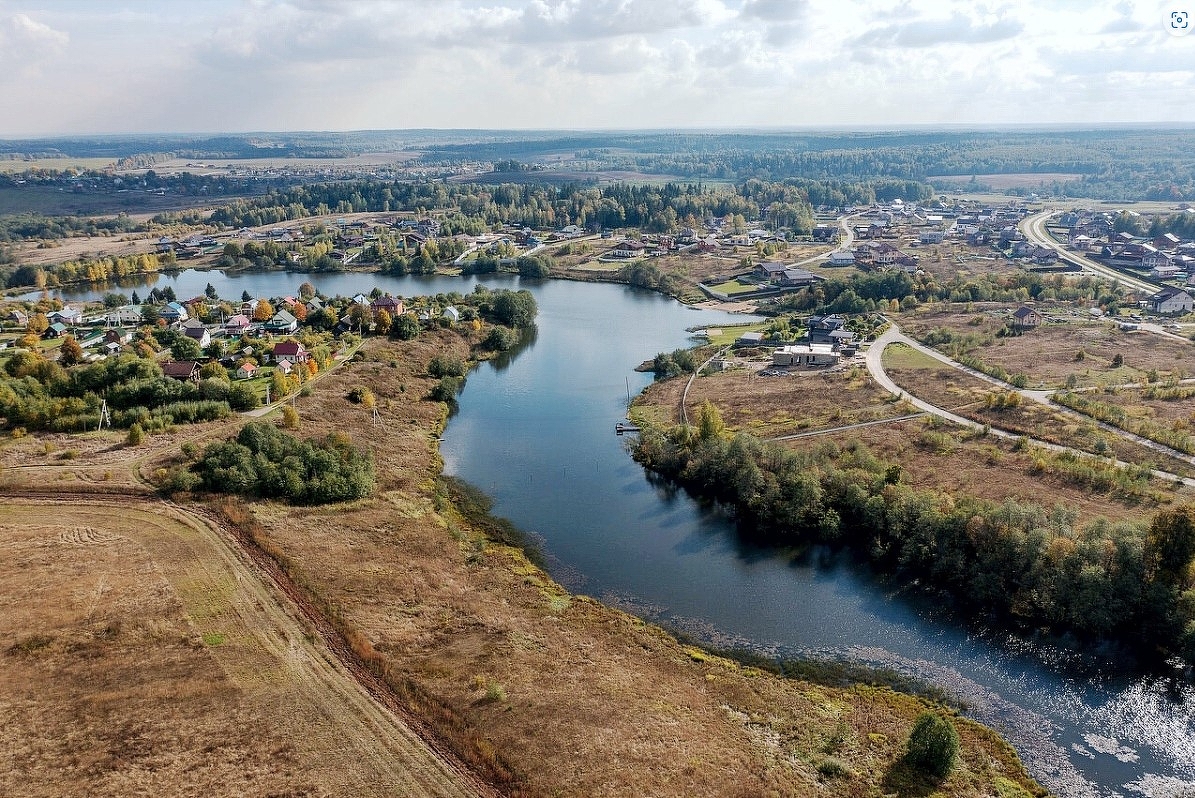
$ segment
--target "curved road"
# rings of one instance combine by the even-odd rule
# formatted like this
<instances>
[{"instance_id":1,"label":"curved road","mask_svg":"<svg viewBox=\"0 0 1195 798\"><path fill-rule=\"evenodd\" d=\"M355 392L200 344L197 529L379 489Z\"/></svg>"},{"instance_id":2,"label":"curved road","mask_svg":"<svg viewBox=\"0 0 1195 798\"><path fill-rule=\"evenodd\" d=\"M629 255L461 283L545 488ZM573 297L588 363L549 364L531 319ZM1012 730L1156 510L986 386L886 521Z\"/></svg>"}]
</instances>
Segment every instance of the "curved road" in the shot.
<instances>
[{"instance_id":1,"label":"curved road","mask_svg":"<svg viewBox=\"0 0 1195 798\"><path fill-rule=\"evenodd\" d=\"M1105 459L1093 454L985 425L932 404L912 395L894 382L885 371L882 362L883 351L890 343L902 343L955 369L1005 389L1015 391L1030 401L1048 405L1052 410L1091 423L1095 423L1111 433L1195 465L1195 457L1175 452L1154 442L1112 426L1102 424L1089 417L1049 402L1049 392L1041 391L1021 390L965 366L905 335L896 324L890 322L890 326L869 348L865 358L868 371L878 384L922 411L973 430L986 430L988 434L1005 439L1024 438L1039 447L1056 452L1068 452L1082 457ZM1179 481L1188 486L1195 486L1195 479L1180 476L1161 470L1152 470L1155 477L1173 481ZM1134 464L1117 460L1116 465L1126 467Z\"/></svg>"},{"instance_id":2,"label":"curved road","mask_svg":"<svg viewBox=\"0 0 1195 798\"><path fill-rule=\"evenodd\" d=\"M1020 227L1028 240L1034 243L1051 249L1057 252L1061 260L1081 267L1085 270L1106 278L1115 280L1136 290L1152 294L1159 290L1159 286L1132 276L1097 262L1068 250L1048 233L1046 227L1048 220L1060 212L1047 210L1026 218L1021 222Z\"/></svg>"}]
</instances>

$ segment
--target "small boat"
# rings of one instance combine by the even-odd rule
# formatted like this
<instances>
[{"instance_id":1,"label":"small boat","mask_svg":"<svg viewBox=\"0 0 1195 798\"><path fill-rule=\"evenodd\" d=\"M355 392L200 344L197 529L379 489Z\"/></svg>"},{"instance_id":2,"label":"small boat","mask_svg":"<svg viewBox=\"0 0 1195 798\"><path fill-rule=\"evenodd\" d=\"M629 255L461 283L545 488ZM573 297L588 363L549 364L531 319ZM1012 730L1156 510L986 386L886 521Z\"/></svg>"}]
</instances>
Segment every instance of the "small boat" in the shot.
<instances>
[{"instance_id":1,"label":"small boat","mask_svg":"<svg viewBox=\"0 0 1195 798\"><path fill-rule=\"evenodd\" d=\"M632 423L624 422L618 422L615 426L615 432L620 435L624 433L633 432L639 432L640 428Z\"/></svg>"}]
</instances>

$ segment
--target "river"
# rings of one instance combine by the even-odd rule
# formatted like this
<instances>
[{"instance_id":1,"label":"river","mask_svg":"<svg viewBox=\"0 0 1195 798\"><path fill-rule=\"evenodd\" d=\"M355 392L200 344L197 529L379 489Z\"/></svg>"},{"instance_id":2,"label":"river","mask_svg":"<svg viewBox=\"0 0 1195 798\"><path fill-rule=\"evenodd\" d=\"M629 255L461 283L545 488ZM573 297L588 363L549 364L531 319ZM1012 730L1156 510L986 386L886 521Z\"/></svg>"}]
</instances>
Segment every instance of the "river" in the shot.
<instances>
[{"instance_id":1,"label":"river","mask_svg":"<svg viewBox=\"0 0 1195 798\"><path fill-rule=\"evenodd\" d=\"M494 511L540 539L554 576L566 586L721 646L743 646L774 654L838 658L892 669L945 687L967 703L969 715L1000 730L1014 745L1033 774L1059 796L1195 796L1195 689L1150 678L1076 669L1071 654L1002 636L968 631L917 602L901 598L863 569L821 551L801 556L753 547L741 541L732 521L649 478L631 459L613 427L624 415L629 398L652 379L632 369L645 358L693 343L684 329L742 320L723 313L691 310L661 296L614 285L551 281L519 282L517 278L392 277L357 274L224 273L187 271L155 278L156 287L170 285L181 299L199 295L210 281L223 297L292 295L306 278L327 294L350 295L376 286L401 296L471 290L475 284L530 288L539 302L538 333L514 356L486 363L470 373L441 445L447 471L481 488L495 500ZM61 292L64 298L96 298L104 291ZM144 294L151 284L142 282L130 287Z\"/></svg>"}]
</instances>

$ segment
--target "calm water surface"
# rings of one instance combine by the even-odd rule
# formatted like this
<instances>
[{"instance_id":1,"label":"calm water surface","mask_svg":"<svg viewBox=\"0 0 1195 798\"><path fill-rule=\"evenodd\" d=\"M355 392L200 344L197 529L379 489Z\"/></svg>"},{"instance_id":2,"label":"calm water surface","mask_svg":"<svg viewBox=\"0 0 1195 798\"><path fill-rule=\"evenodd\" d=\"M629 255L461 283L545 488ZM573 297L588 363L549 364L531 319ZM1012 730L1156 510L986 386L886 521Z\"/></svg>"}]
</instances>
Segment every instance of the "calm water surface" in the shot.
<instances>
[{"instance_id":1,"label":"calm water surface","mask_svg":"<svg viewBox=\"0 0 1195 798\"><path fill-rule=\"evenodd\" d=\"M865 571L823 553L797 557L740 543L730 520L653 481L630 458L612 426L623 417L628 400L651 380L632 368L655 353L691 344L686 327L715 326L742 318L690 310L664 297L619 286L552 281L520 284L514 277L483 278L488 285L531 288L539 303L538 333L515 356L483 365L470 374L441 444L447 471L480 487L495 500L494 511L541 538L555 576L567 586L721 645L744 645L774 654L837 657L901 671L944 686L962 697L974 717L1001 730L1014 744L1034 775L1060 796L1195 796L1195 690L1141 677L1074 675L1067 652L1032 647L1014 640L972 634L897 596ZM158 276L155 286L171 285L181 299L200 294L210 280L224 298L293 293L305 278L325 293L349 295L377 286L400 295L471 291L478 278L389 278L377 275L225 274L188 271L172 277ZM94 299L103 290L63 296ZM143 296L150 285L135 286Z\"/></svg>"}]
</instances>

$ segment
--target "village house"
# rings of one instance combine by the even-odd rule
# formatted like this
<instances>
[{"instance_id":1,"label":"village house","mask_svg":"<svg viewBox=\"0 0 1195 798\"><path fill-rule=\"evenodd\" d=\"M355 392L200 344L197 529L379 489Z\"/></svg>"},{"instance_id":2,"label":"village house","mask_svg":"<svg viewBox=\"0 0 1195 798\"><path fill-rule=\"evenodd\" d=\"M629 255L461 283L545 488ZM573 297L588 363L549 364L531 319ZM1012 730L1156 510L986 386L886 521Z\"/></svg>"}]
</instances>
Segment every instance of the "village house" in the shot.
<instances>
[{"instance_id":1,"label":"village house","mask_svg":"<svg viewBox=\"0 0 1195 798\"><path fill-rule=\"evenodd\" d=\"M238 336L244 334L246 330L250 327L252 322L249 317L244 314L236 314L225 321L223 325L226 335L233 336Z\"/></svg>"},{"instance_id":2,"label":"village house","mask_svg":"<svg viewBox=\"0 0 1195 798\"><path fill-rule=\"evenodd\" d=\"M168 324L172 324L182 322L189 318L188 310L180 303L175 301L167 303L161 310L159 314Z\"/></svg>"},{"instance_id":3,"label":"village house","mask_svg":"<svg viewBox=\"0 0 1195 798\"><path fill-rule=\"evenodd\" d=\"M621 258L632 258L639 257L646 254L647 246L641 242L629 240L625 240L620 242L607 253L612 257Z\"/></svg>"},{"instance_id":4,"label":"village house","mask_svg":"<svg viewBox=\"0 0 1195 798\"><path fill-rule=\"evenodd\" d=\"M28 324L29 318L27 314L23 311L18 309L14 309L7 315L6 320L16 325L24 326Z\"/></svg>"},{"instance_id":5,"label":"village house","mask_svg":"<svg viewBox=\"0 0 1195 798\"><path fill-rule=\"evenodd\" d=\"M292 314L284 310L280 310L269 320L262 326L267 333L285 335L293 334L298 329L298 321Z\"/></svg>"},{"instance_id":6,"label":"village house","mask_svg":"<svg viewBox=\"0 0 1195 798\"><path fill-rule=\"evenodd\" d=\"M776 284L787 287L802 287L809 286L823 279L822 277L812 272L799 268L793 267L789 267L784 269Z\"/></svg>"},{"instance_id":7,"label":"village house","mask_svg":"<svg viewBox=\"0 0 1195 798\"><path fill-rule=\"evenodd\" d=\"M1191 312L1195 305L1195 300L1189 293L1182 289L1174 287L1165 287L1146 299L1147 306L1151 311L1161 314L1174 314Z\"/></svg>"},{"instance_id":8,"label":"village house","mask_svg":"<svg viewBox=\"0 0 1195 798\"><path fill-rule=\"evenodd\" d=\"M838 341L853 339L853 334L845 330L846 318L835 314L829 315L815 315L810 317L807 323L807 337L810 342L832 344ZM849 339L841 335L833 335L838 332L844 332L850 335Z\"/></svg>"},{"instance_id":9,"label":"village house","mask_svg":"<svg viewBox=\"0 0 1195 798\"><path fill-rule=\"evenodd\" d=\"M296 341L282 341L275 344L272 353L273 360L279 364L283 362L298 363L303 363L307 362L309 356L302 344Z\"/></svg>"},{"instance_id":10,"label":"village house","mask_svg":"<svg viewBox=\"0 0 1195 798\"><path fill-rule=\"evenodd\" d=\"M198 383L200 379L199 373L200 369L200 364L196 361L168 361L161 364L161 366L164 376L182 381L189 381Z\"/></svg>"},{"instance_id":11,"label":"village house","mask_svg":"<svg viewBox=\"0 0 1195 798\"><path fill-rule=\"evenodd\" d=\"M773 351L773 366L825 366L838 365L841 355L831 344L821 343L808 343L806 344L795 344L781 347Z\"/></svg>"},{"instance_id":12,"label":"village house","mask_svg":"<svg viewBox=\"0 0 1195 798\"><path fill-rule=\"evenodd\" d=\"M840 266L844 267L853 266L855 262L855 256L851 251L843 249L831 252L826 263L831 266Z\"/></svg>"},{"instance_id":13,"label":"village house","mask_svg":"<svg viewBox=\"0 0 1195 798\"><path fill-rule=\"evenodd\" d=\"M776 282L782 279L787 266L785 264L773 261L765 261L758 264L755 268L753 274L759 278L771 282Z\"/></svg>"},{"instance_id":14,"label":"village house","mask_svg":"<svg viewBox=\"0 0 1195 798\"><path fill-rule=\"evenodd\" d=\"M61 322L67 325L76 325L82 322L83 316L82 311L69 305L65 305L63 308L51 312L47 314L47 319L52 322Z\"/></svg>"},{"instance_id":15,"label":"village house","mask_svg":"<svg viewBox=\"0 0 1195 798\"><path fill-rule=\"evenodd\" d=\"M371 312L376 316L379 311L384 310L391 315L392 318L402 314L404 311L404 305L401 299L396 298L387 294L376 298L370 304Z\"/></svg>"},{"instance_id":16,"label":"village house","mask_svg":"<svg viewBox=\"0 0 1195 798\"><path fill-rule=\"evenodd\" d=\"M138 325L143 322L142 308L138 305L127 305L109 311L104 317L104 324L111 326Z\"/></svg>"},{"instance_id":17,"label":"village house","mask_svg":"<svg viewBox=\"0 0 1195 798\"><path fill-rule=\"evenodd\" d=\"M54 322L48 326L48 327L42 335L43 338L48 339L56 339L66 335L69 331L68 327L63 322Z\"/></svg>"},{"instance_id":18,"label":"village house","mask_svg":"<svg viewBox=\"0 0 1195 798\"><path fill-rule=\"evenodd\" d=\"M1179 276L1180 270L1179 266L1168 259L1165 263L1160 263L1152 267L1150 271L1150 277L1157 280L1166 280L1173 279Z\"/></svg>"},{"instance_id":19,"label":"village house","mask_svg":"<svg viewBox=\"0 0 1195 798\"><path fill-rule=\"evenodd\" d=\"M211 342L211 338L210 331L205 324L196 319L189 319L181 324L181 328L184 335L189 338L198 342L201 348L206 348Z\"/></svg>"},{"instance_id":20,"label":"village house","mask_svg":"<svg viewBox=\"0 0 1195 798\"><path fill-rule=\"evenodd\" d=\"M736 340L734 345L738 347L758 346L763 343L764 337L764 333L755 331L749 331L741 334Z\"/></svg>"},{"instance_id":21,"label":"village house","mask_svg":"<svg viewBox=\"0 0 1195 798\"><path fill-rule=\"evenodd\" d=\"M240 379L252 379L257 375L259 368L256 364L249 361L247 361L238 366L236 372L236 376Z\"/></svg>"},{"instance_id":22,"label":"village house","mask_svg":"<svg viewBox=\"0 0 1195 798\"><path fill-rule=\"evenodd\" d=\"M1043 322L1043 318L1039 312L1029 307L1022 306L1015 311L1012 315L1012 324L1015 328L1023 330L1039 327Z\"/></svg>"},{"instance_id":23,"label":"village house","mask_svg":"<svg viewBox=\"0 0 1195 798\"><path fill-rule=\"evenodd\" d=\"M122 345L132 342L132 333L123 328L118 327L106 330L103 337L104 344L116 344L117 350Z\"/></svg>"}]
</instances>

